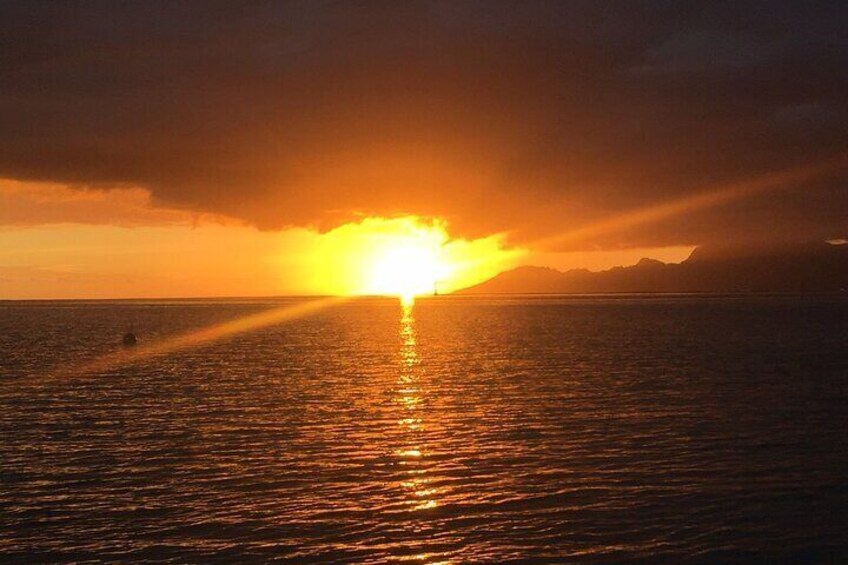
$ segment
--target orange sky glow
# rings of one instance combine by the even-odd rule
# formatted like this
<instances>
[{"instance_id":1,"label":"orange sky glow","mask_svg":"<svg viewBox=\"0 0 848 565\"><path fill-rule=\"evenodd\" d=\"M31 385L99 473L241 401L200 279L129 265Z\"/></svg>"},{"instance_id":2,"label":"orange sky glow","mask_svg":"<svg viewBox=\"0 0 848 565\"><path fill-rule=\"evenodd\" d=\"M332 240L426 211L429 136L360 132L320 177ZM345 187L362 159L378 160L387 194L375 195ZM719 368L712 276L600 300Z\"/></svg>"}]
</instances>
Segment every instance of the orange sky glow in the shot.
<instances>
[{"instance_id":1,"label":"orange sky glow","mask_svg":"<svg viewBox=\"0 0 848 565\"><path fill-rule=\"evenodd\" d=\"M500 234L471 240L450 238L447 225L440 221L407 216L392 218L366 217L323 233L301 227L268 232L222 217L193 215L183 211L155 208L146 192L136 188L107 191L77 191L61 185L0 181L0 221L0 298L99 298L225 296L426 294L435 291L450 292L482 281L516 264L526 251L506 247Z\"/></svg>"},{"instance_id":2,"label":"orange sky glow","mask_svg":"<svg viewBox=\"0 0 848 565\"><path fill-rule=\"evenodd\" d=\"M680 261L688 255L692 247L592 251L561 253L537 252L507 244L504 233L473 239L452 238L446 222L406 215L392 218L366 217L325 232L304 228L263 231L228 218L154 206L143 189L79 190L64 185L0 180L0 299L58 298L135 298L228 296L315 295L390 295L447 293L482 282L501 271L522 264L539 262L559 268L587 268L596 270L635 262L646 254L665 260Z\"/></svg>"},{"instance_id":3,"label":"orange sky glow","mask_svg":"<svg viewBox=\"0 0 848 565\"><path fill-rule=\"evenodd\" d=\"M395 217L366 216L325 231L302 227L265 231L226 216L198 213L155 205L148 191L134 187L106 190L83 189L56 184L0 180L0 299L60 298L138 298L239 296L316 295L328 296L387 295L406 297L436 293L449 293L483 282L502 271L524 264L544 265L564 270L575 268L598 270L633 264L643 257L678 263L690 254L694 246L557 249L562 241L591 241L593 237L720 205L842 168L845 160L840 160L769 174L728 185L721 185L693 196L627 212L593 223L577 224L557 235L516 245L503 232L471 239L452 237L446 220L402 214Z\"/></svg>"}]
</instances>

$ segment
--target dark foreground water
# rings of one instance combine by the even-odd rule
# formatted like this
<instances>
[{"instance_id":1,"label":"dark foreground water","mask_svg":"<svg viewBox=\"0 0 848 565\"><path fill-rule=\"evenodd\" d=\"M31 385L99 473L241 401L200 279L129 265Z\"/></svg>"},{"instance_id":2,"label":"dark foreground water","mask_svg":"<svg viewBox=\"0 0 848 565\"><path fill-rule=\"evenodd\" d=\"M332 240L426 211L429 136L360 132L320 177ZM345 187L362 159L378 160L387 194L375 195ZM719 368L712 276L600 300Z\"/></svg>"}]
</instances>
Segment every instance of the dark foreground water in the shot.
<instances>
[{"instance_id":1,"label":"dark foreground water","mask_svg":"<svg viewBox=\"0 0 848 565\"><path fill-rule=\"evenodd\" d=\"M585 298L419 299L411 311L392 300L354 300L302 318L123 366L102 364L93 373L78 375L73 367L119 349L120 336L131 324L140 335L142 348L176 334L274 308L297 306L298 301L112 302L0 303L0 562L345 563L848 563L848 298L735 297Z\"/></svg>"}]
</instances>

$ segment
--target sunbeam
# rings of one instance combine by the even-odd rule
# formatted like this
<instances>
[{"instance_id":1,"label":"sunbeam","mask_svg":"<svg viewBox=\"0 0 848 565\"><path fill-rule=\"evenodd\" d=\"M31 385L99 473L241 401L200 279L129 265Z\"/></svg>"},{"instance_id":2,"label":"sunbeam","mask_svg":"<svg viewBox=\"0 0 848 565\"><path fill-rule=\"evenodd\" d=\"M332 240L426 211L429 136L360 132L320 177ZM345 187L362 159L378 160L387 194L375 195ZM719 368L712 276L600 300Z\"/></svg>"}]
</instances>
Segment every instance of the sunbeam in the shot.
<instances>
[{"instance_id":1,"label":"sunbeam","mask_svg":"<svg viewBox=\"0 0 848 565\"><path fill-rule=\"evenodd\" d=\"M329 297L276 308L202 328L141 347L116 351L78 365L68 366L56 370L50 376L54 378L61 377L65 378L103 372L143 361L152 357L158 356L224 339L242 333L310 316L351 299L351 297Z\"/></svg>"},{"instance_id":2,"label":"sunbeam","mask_svg":"<svg viewBox=\"0 0 848 565\"><path fill-rule=\"evenodd\" d=\"M717 186L687 197L630 211L529 243L527 247L537 250L549 249L568 243L583 241L593 237L660 221L683 214L706 209L722 205L761 193L828 176L844 169L848 163L848 155L840 156L813 164L766 173L759 176Z\"/></svg>"}]
</instances>

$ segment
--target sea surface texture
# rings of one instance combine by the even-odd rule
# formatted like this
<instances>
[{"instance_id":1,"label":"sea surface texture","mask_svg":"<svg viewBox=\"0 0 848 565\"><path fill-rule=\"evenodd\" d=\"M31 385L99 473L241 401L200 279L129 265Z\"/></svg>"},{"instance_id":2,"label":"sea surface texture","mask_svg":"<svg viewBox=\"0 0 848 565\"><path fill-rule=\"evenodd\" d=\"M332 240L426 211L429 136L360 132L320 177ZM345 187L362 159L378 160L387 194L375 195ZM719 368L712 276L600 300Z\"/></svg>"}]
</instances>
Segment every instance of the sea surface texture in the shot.
<instances>
[{"instance_id":1,"label":"sea surface texture","mask_svg":"<svg viewBox=\"0 0 848 565\"><path fill-rule=\"evenodd\" d=\"M301 299L210 301L0 302L0 563L78 562L257 563L848 563L848 299L841 297L667 297L419 298L412 307L391 299L357 299L308 310ZM140 342L134 350L122 351L121 336L132 327ZM259 312L295 312L279 320Z\"/></svg>"}]
</instances>

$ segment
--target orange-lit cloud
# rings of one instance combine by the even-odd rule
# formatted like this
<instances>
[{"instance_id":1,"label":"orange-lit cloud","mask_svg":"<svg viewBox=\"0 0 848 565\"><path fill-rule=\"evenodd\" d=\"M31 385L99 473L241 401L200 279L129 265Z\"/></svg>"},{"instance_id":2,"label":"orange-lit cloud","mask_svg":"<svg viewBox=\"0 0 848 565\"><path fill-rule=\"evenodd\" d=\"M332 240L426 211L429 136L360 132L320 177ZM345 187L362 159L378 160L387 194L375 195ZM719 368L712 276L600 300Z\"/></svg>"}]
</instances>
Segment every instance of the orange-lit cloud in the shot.
<instances>
[{"instance_id":1,"label":"orange-lit cloud","mask_svg":"<svg viewBox=\"0 0 848 565\"><path fill-rule=\"evenodd\" d=\"M137 187L116 188L109 191L81 188L55 183L17 181L10 179L0 179L0 229L14 227L18 228L50 224L94 224L127 227L177 225L191 225L204 222L228 223L225 218L210 214L203 214L152 205L150 191Z\"/></svg>"}]
</instances>

